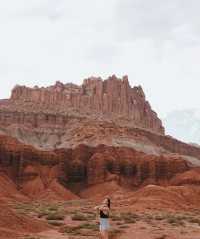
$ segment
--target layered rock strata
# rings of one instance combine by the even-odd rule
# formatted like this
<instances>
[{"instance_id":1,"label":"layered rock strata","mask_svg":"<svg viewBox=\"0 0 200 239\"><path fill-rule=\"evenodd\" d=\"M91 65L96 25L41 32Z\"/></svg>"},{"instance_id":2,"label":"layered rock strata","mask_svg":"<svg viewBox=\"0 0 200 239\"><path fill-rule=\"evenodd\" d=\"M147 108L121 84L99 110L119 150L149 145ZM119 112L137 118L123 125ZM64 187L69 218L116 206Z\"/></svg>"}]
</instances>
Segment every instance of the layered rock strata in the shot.
<instances>
[{"instance_id":1,"label":"layered rock strata","mask_svg":"<svg viewBox=\"0 0 200 239\"><path fill-rule=\"evenodd\" d=\"M5 109L16 112L16 118L12 119L20 122L25 121L30 121L33 125L37 125L42 121L49 120L49 122L65 124L66 115L80 115L89 118L107 119L117 121L119 123L146 128L160 134L164 134L164 129L161 121L157 116L157 115L151 108L149 102L145 99L145 95L141 87L130 87L127 75L120 79L113 75L104 81L100 78L92 77L84 80L83 84L80 86L69 83L65 84L58 82L53 86L40 88L38 87L31 88L23 86L17 86L13 89L10 100L1 104L0 105L0 110ZM46 116L38 115L34 115L37 111L45 113L49 112ZM20 112L30 113L24 115Z\"/></svg>"},{"instance_id":2,"label":"layered rock strata","mask_svg":"<svg viewBox=\"0 0 200 239\"><path fill-rule=\"evenodd\" d=\"M69 197L73 198L69 191L63 192L65 187L66 190L71 189L76 193L90 186L109 181L115 181L120 185L133 188L148 184L152 184L167 185L173 177L179 173L187 172L189 169L188 163L180 157L170 156L151 156L126 147L115 147L100 145L94 148L84 145L80 145L73 149L60 149L52 151L45 151L37 150L31 146L24 145L9 137L5 136L0 136L0 168L1 172L8 176L15 183L18 190L27 195L33 197L40 197L49 190L63 194L70 194ZM61 186L64 189L60 190Z\"/></svg>"}]
</instances>

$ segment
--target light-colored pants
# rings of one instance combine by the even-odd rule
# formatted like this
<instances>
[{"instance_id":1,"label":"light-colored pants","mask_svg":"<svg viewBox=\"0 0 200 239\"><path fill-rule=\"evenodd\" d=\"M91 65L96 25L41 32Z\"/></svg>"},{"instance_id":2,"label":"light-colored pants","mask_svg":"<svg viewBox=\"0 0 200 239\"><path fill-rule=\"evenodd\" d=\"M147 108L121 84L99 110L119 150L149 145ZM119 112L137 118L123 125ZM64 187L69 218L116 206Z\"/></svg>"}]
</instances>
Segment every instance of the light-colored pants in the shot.
<instances>
[{"instance_id":1,"label":"light-colored pants","mask_svg":"<svg viewBox=\"0 0 200 239\"><path fill-rule=\"evenodd\" d=\"M100 231L109 230L110 226L109 223L109 219L107 218L100 218Z\"/></svg>"}]
</instances>

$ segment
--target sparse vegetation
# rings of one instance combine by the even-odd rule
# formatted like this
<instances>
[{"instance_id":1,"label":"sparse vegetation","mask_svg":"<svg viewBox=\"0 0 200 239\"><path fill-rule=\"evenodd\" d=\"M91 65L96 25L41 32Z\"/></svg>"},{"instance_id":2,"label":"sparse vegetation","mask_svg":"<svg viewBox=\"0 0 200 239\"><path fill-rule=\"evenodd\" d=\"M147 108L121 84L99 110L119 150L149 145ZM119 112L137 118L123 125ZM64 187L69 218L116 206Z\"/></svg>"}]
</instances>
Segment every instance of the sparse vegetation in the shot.
<instances>
[{"instance_id":1,"label":"sparse vegetation","mask_svg":"<svg viewBox=\"0 0 200 239\"><path fill-rule=\"evenodd\" d=\"M62 221L50 220L49 219L48 224L55 226L63 226L64 224Z\"/></svg>"},{"instance_id":2,"label":"sparse vegetation","mask_svg":"<svg viewBox=\"0 0 200 239\"><path fill-rule=\"evenodd\" d=\"M78 239L83 238L97 238L99 229L98 223L95 224L96 214L93 210L94 205L87 203L84 199L83 204L78 201L73 201L61 203L30 203L18 204L14 206L18 212L26 214L46 220L48 223L58 229L59 228L60 233L65 234L70 238ZM130 212L120 212L116 210L113 210L111 215L112 227L110 233L110 238L115 239L117 235L122 233L126 231L133 224L137 223L139 220L149 224L155 230L162 230L162 224L168 224L169 226L180 227L181 231L186 226L192 224L196 224L200 226L200 219L197 214L180 212L176 213L158 212L147 212L142 214L138 214ZM144 224L139 225L139 230L146 230L148 227ZM27 236L22 239L41 239L41 237ZM74 221L66 225L64 220L65 218ZM161 234L157 239L165 239L165 235Z\"/></svg>"},{"instance_id":3,"label":"sparse vegetation","mask_svg":"<svg viewBox=\"0 0 200 239\"><path fill-rule=\"evenodd\" d=\"M87 221L88 220L87 215L85 215L81 213L77 213L71 216L72 220L81 221Z\"/></svg>"},{"instance_id":4,"label":"sparse vegetation","mask_svg":"<svg viewBox=\"0 0 200 239\"><path fill-rule=\"evenodd\" d=\"M66 233L72 235L95 235L97 233L98 229L98 225L94 224L86 223L82 223L84 224L81 224L77 226L66 226L62 229L64 233Z\"/></svg>"},{"instance_id":5,"label":"sparse vegetation","mask_svg":"<svg viewBox=\"0 0 200 239\"><path fill-rule=\"evenodd\" d=\"M116 235L120 234L124 231L121 229L117 229L113 228L109 233L110 238L112 239L116 237Z\"/></svg>"},{"instance_id":6,"label":"sparse vegetation","mask_svg":"<svg viewBox=\"0 0 200 239\"><path fill-rule=\"evenodd\" d=\"M190 218L189 217L188 222L198 224L200 227L200 219L198 218L192 217L194 218Z\"/></svg>"},{"instance_id":7,"label":"sparse vegetation","mask_svg":"<svg viewBox=\"0 0 200 239\"><path fill-rule=\"evenodd\" d=\"M28 235L23 238L24 239L41 239L41 237L29 235Z\"/></svg>"},{"instance_id":8,"label":"sparse vegetation","mask_svg":"<svg viewBox=\"0 0 200 239\"><path fill-rule=\"evenodd\" d=\"M132 224L130 223L136 223L136 220L139 219L139 216L136 214L129 212L124 212L126 213L121 213L120 216L124 222L130 224L128 223Z\"/></svg>"},{"instance_id":9,"label":"sparse vegetation","mask_svg":"<svg viewBox=\"0 0 200 239\"><path fill-rule=\"evenodd\" d=\"M129 226L125 224L119 226L120 229L124 229L129 228Z\"/></svg>"},{"instance_id":10,"label":"sparse vegetation","mask_svg":"<svg viewBox=\"0 0 200 239\"><path fill-rule=\"evenodd\" d=\"M156 220L160 221L164 219L164 216L162 215L156 215L155 217L155 221Z\"/></svg>"},{"instance_id":11,"label":"sparse vegetation","mask_svg":"<svg viewBox=\"0 0 200 239\"><path fill-rule=\"evenodd\" d=\"M64 220L65 217L64 214L53 212L55 213L51 213L46 216L46 219L49 220Z\"/></svg>"},{"instance_id":12,"label":"sparse vegetation","mask_svg":"<svg viewBox=\"0 0 200 239\"><path fill-rule=\"evenodd\" d=\"M123 220L121 216L119 215L121 214L116 214L118 215L115 214L111 215L112 222L113 221L122 221Z\"/></svg>"}]
</instances>

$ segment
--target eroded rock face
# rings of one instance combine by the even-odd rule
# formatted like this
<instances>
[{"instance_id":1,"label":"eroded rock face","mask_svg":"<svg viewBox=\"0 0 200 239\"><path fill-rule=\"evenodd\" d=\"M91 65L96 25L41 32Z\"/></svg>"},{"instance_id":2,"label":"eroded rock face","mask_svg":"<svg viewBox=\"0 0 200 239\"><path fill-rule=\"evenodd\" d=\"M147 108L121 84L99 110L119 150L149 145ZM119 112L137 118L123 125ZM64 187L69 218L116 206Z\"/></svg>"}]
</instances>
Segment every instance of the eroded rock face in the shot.
<instances>
[{"instance_id":1,"label":"eroded rock face","mask_svg":"<svg viewBox=\"0 0 200 239\"><path fill-rule=\"evenodd\" d=\"M48 191L50 191L50 194L54 194L54 200L57 196L57 199L73 199L78 197L65 190L61 183L56 192L55 187L59 177L59 166L62 161L59 155L52 151L41 151L37 150L31 146L23 145L13 138L5 136L0 136L0 170L2 174L6 175L13 181L15 185L17 190L28 196L32 198L36 198L40 197Z\"/></svg>"},{"instance_id":2,"label":"eroded rock face","mask_svg":"<svg viewBox=\"0 0 200 239\"><path fill-rule=\"evenodd\" d=\"M151 108L149 102L145 100L145 95L141 87L130 87L127 75L120 79L113 75L104 81L100 78L92 77L84 80L83 84L79 86L70 83L64 84L60 82L56 82L54 86L38 88L39 87L30 88L23 86L17 86L13 89L10 101L15 106L8 106L9 102L6 109L15 108L15 111L22 111L26 110L30 113L29 115L25 114L17 113L15 117L10 117L17 123L23 122L28 122L35 126L39 125L47 121L51 124L60 124L62 125L66 123L66 119L63 115L75 113L88 118L92 118L96 117L104 119L116 120L120 123L141 127L152 130L157 133L164 134L164 129L161 121L157 116L157 115ZM48 111L52 113L37 115L32 114L40 109L44 113Z\"/></svg>"},{"instance_id":3,"label":"eroded rock face","mask_svg":"<svg viewBox=\"0 0 200 239\"><path fill-rule=\"evenodd\" d=\"M31 146L27 146L20 143L14 139L6 136L0 136L0 166L1 172L9 176L16 185L16 188L25 194L34 198L44 195L48 195L46 191L51 190L51 195L56 193L61 195L65 194L66 198L76 198L69 191L65 192L64 187L78 192L90 186L110 181L114 181L119 185L133 188L149 184L167 185L176 174L186 172L189 168L188 164L181 157L163 156L150 156L132 149L123 147L111 147L103 145L94 148L85 145L81 145L74 149L63 149L52 151L43 151L37 150Z\"/></svg>"},{"instance_id":4,"label":"eroded rock face","mask_svg":"<svg viewBox=\"0 0 200 239\"><path fill-rule=\"evenodd\" d=\"M103 81L101 78L92 77L84 80L83 84L79 86L70 83L66 84L59 82L52 86L48 87L38 87L30 88L23 86L16 86L12 92L11 98L7 100L0 100L0 134L8 135L16 138L22 142L33 146L40 149L50 150L60 148L75 148L81 144L96 147L100 144L104 144L110 146L129 147L149 154L160 155L165 152L191 156L196 158L200 158L200 149L194 146L186 144L170 137L164 135L164 129L161 122L154 111L152 111L141 87L131 87L126 76L119 80L115 75ZM77 160L76 165L80 164Z\"/></svg>"}]
</instances>

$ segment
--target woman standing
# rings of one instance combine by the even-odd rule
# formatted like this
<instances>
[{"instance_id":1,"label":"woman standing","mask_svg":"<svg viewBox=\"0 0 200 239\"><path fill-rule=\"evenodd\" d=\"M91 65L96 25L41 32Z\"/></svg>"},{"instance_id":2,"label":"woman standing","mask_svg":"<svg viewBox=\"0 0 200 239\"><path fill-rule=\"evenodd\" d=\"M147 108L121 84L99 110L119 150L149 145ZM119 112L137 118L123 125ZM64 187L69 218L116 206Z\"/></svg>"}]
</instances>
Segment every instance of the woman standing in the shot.
<instances>
[{"instance_id":1,"label":"woman standing","mask_svg":"<svg viewBox=\"0 0 200 239\"><path fill-rule=\"evenodd\" d=\"M110 227L109 220L109 215L111 203L110 198L109 199L108 197L103 200L101 205L95 207L95 211L96 209L98 212L99 219L100 225L100 237L103 239L108 239L108 232Z\"/></svg>"}]
</instances>

